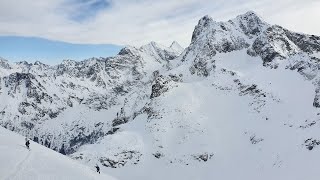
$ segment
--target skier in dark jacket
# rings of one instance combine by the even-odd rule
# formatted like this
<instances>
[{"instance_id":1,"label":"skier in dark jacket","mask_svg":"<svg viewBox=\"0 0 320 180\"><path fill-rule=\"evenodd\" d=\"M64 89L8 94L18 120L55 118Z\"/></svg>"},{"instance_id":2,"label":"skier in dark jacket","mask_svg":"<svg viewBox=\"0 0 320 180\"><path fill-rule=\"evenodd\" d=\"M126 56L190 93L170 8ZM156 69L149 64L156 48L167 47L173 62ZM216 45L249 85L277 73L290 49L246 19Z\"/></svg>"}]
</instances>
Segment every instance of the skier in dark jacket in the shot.
<instances>
[{"instance_id":1,"label":"skier in dark jacket","mask_svg":"<svg viewBox=\"0 0 320 180\"><path fill-rule=\"evenodd\" d=\"M28 149L30 149L30 146L29 148L30 143L29 139L26 139L26 140L25 144Z\"/></svg>"},{"instance_id":2,"label":"skier in dark jacket","mask_svg":"<svg viewBox=\"0 0 320 180\"><path fill-rule=\"evenodd\" d=\"M97 165L95 166L98 173L100 174L100 167Z\"/></svg>"}]
</instances>

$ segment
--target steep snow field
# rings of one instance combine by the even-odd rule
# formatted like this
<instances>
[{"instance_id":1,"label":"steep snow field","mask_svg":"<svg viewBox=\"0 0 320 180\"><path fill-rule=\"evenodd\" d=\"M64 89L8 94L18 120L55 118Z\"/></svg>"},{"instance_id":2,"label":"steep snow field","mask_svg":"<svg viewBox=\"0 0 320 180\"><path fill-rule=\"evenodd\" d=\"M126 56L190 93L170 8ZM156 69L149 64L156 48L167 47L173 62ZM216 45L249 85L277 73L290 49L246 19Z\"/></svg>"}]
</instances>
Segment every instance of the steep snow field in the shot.
<instances>
[{"instance_id":1,"label":"steep snow field","mask_svg":"<svg viewBox=\"0 0 320 180\"><path fill-rule=\"evenodd\" d=\"M24 144L25 138L1 127L0 128L0 179L3 180L116 180L108 175L103 174L99 174L95 172L95 168L89 168L56 152L51 150L36 143L31 142L31 150L27 149Z\"/></svg>"},{"instance_id":2,"label":"steep snow field","mask_svg":"<svg viewBox=\"0 0 320 180\"><path fill-rule=\"evenodd\" d=\"M111 157L121 149L136 151L144 154L137 165L122 167L118 169L102 169L120 179L150 179L157 180L168 179L172 180L177 179L199 180L210 179L257 179L261 180L280 179L298 180L302 179L317 180L318 155L319 148L309 151L304 144L305 140L312 137L318 137L319 133L316 130L318 126L318 111L312 106L314 95L314 87L312 83L296 72L284 68L271 69L261 66L261 59L254 57L246 56L246 51L237 51L226 54L220 53L215 56L216 64L216 73L208 78L200 78L188 75L188 71L182 71L187 67L181 67L177 71L185 75L182 83L175 83L170 90L159 97L152 102L153 111L158 112L163 117L148 120L147 115L140 115L133 121L119 126L122 130L116 134L108 137L94 144L81 147L77 153L83 154L85 158L82 162L89 164L102 156ZM242 89L233 81L237 79L246 87ZM208 160L194 160L200 155L207 156ZM159 160L153 155L157 152L161 154ZM249 90L252 85L256 85L256 89ZM316 122L314 126L308 126L312 121ZM235 71L234 75L229 74Z\"/></svg>"}]
</instances>

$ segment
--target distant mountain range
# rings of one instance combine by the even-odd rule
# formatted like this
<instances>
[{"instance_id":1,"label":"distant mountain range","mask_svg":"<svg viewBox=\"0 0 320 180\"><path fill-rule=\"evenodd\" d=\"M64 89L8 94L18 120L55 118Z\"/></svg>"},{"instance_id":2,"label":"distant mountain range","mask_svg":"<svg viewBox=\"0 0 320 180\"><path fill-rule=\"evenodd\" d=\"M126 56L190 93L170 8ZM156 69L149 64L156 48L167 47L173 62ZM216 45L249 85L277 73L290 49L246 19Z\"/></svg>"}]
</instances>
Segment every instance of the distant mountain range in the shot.
<instances>
[{"instance_id":1,"label":"distant mountain range","mask_svg":"<svg viewBox=\"0 0 320 180\"><path fill-rule=\"evenodd\" d=\"M44 63L51 64L57 64L66 59L81 60L93 57L104 57L113 56L117 54L122 47L123 46L108 44L76 44L64 42L32 37L8 36L0 36L0 54L2 58L8 59L13 62L22 61L27 61L31 62L40 61Z\"/></svg>"}]
</instances>

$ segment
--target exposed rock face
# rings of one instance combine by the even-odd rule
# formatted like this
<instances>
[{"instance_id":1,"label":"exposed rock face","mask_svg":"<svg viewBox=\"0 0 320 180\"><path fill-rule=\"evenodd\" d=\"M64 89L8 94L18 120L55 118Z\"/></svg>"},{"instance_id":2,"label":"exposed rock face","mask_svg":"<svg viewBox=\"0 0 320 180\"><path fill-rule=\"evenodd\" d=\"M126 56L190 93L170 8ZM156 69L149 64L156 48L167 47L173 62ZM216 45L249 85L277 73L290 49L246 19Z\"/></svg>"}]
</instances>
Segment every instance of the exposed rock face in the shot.
<instances>
[{"instance_id":1,"label":"exposed rock face","mask_svg":"<svg viewBox=\"0 0 320 180\"><path fill-rule=\"evenodd\" d=\"M8 60L6 60L0 57L0 67L4 69L11 69L10 64L9 65Z\"/></svg>"},{"instance_id":2,"label":"exposed rock face","mask_svg":"<svg viewBox=\"0 0 320 180\"><path fill-rule=\"evenodd\" d=\"M9 64L7 60L1 60L1 67L4 73L1 77L0 81L1 97L3 103L1 107L2 112L0 124L5 127L23 134L48 147L63 153L68 154L74 153L80 146L93 143L114 131L114 126L125 123L128 121L129 117L125 117L125 113L121 107L124 98L135 89L144 88L143 84L150 81L147 76L154 70L149 66L159 69L166 66L170 60L175 58L180 54L175 50L153 43L140 48L128 47L122 49L117 56L109 58L93 58L79 62L71 60L66 60L56 66L51 66L38 62L31 64L24 62L20 62L13 65ZM88 113L94 115L96 111L102 113L111 109L118 109L120 116L113 123L107 122L101 117L91 117L95 120L85 119L79 115L68 117L70 113ZM53 124L59 128L51 128ZM115 118L115 113L111 115Z\"/></svg>"},{"instance_id":3,"label":"exposed rock face","mask_svg":"<svg viewBox=\"0 0 320 180\"><path fill-rule=\"evenodd\" d=\"M166 92L167 90L168 92L168 86L167 88L169 80L164 79L164 77L162 76L158 76L155 81L155 82L152 86L152 92L150 98L152 99L158 97L162 94Z\"/></svg>"}]
</instances>

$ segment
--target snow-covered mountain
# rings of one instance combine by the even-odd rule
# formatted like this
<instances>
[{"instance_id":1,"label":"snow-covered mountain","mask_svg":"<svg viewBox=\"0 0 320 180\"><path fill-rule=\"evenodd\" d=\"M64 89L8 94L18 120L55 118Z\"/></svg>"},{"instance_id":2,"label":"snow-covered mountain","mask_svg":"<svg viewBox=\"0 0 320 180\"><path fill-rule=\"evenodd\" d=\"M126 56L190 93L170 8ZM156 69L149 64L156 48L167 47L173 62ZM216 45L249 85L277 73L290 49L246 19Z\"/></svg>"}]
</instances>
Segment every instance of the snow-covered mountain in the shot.
<instances>
[{"instance_id":1,"label":"snow-covered mountain","mask_svg":"<svg viewBox=\"0 0 320 180\"><path fill-rule=\"evenodd\" d=\"M11 64L4 60L0 62L1 85L0 94L0 122L2 126L27 136L44 145L91 166L98 164L103 166L102 170L121 179L274 179L318 179L316 175L320 148L319 118L320 96L319 66L320 56L320 37L293 32L277 25L270 25L253 12L248 12L226 22L217 22L208 16L203 17L195 28L190 45L185 50L175 42L168 48L153 42L140 48L128 47L121 50L117 56L108 58L90 59L80 62L67 60L56 66L49 66L38 62L31 64L24 62Z\"/></svg>"},{"instance_id":2,"label":"snow-covered mountain","mask_svg":"<svg viewBox=\"0 0 320 180\"><path fill-rule=\"evenodd\" d=\"M123 119L120 120L126 121L129 117L125 117L125 112L121 109L128 94L131 94L133 90L144 87L149 80L151 74L156 70L166 66L169 60L175 59L178 55L173 49L163 47L153 42L140 48L128 47L121 50L118 56L104 59L98 59L94 58L79 62L67 60L56 66L50 66L37 62L33 64L29 64L26 62L21 62L14 64L10 64L5 60L1 60L1 102L1 125L7 128L28 136L38 142L63 153L70 154L83 144L95 142L100 137L114 132L118 128L112 128L118 123L122 123L115 120L117 112ZM72 144L70 141L72 136Z\"/></svg>"},{"instance_id":3,"label":"snow-covered mountain","mask_svg":"<svg viewBox=\"0 0 320 180\"><path fill-rule=\"evenodd\" d=\"M75 161L70 159L69 158L47 148L35 143L31 143L30 147L31 149L29 150L24 146L25 138L1 127L0 128L0 147L1 151L0 156L1 160L0 165L0 180L41 180L46 179L75 180L113 180L115 179L104 174L98 174L92 167L91 169L86 166L82 165Z\"/></svg>"},{"instance_id":4,"label":"snow-covered mountain","mask_svg":"<svg viewBox=\"0 0 320 180\"><path fill-rule=\"evenodd\" d=\"M181 54L184 50L184 48L177 42L175 41L174 40L170 46L170 48L176 52L176 53Z\"/></svg>"}]
</instances>

